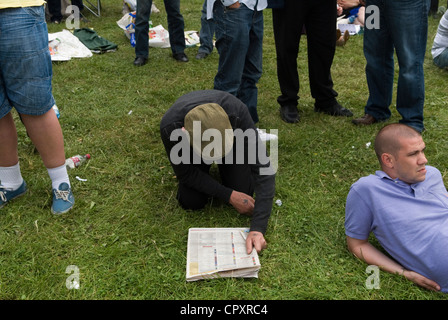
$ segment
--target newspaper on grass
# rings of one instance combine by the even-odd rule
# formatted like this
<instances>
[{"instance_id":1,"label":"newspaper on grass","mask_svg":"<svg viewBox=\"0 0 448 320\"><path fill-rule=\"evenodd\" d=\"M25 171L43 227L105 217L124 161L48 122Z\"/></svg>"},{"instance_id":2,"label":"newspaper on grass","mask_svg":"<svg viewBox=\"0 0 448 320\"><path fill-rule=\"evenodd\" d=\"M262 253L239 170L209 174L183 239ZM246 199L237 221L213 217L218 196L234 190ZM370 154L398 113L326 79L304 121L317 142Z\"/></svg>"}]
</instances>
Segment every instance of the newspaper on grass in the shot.
<instances>
[{"instance_id":1,"label":"newspaper on grass","mask_svg":"<svg viewBox=\"0 0 448 320\"><path fill-rule=\"evenodd\" d=\"M246 249L246 240L249 230L248 228L190 228L188 235L187 257L186 278L187 281L195 281L203 279L226 277L258 278L258 272L261 266L256 249L252 250L251 254L247 254Z\"/></svg>"},{"instance_id":2,"label":"newspaper on grass","mask_svg":"<svg viewBox=\"0 0 448 320\"><path fill-rule=\"evenodd\" d=\"M345 31L348 30L350 35L355 35L361 32L361 26L359 25L352 24L348 24L340 23L342 24L338 24L337 27L341 32L343 35Z\"/></svg>"}]
</instances>

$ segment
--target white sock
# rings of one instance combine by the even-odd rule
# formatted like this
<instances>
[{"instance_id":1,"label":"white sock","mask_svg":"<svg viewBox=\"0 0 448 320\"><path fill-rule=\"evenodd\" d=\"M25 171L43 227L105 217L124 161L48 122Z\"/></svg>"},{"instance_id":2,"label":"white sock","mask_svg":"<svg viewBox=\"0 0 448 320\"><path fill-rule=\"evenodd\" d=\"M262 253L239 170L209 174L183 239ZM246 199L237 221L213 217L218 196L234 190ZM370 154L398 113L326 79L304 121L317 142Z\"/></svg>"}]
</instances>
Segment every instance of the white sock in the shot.
<instances>
[{"instance_id":1,"label":"white sock","mask_svg":"<svg viewBox=\"0 0 448 320\"><path fill-rule=\"evenodd\" d=\"M22 184L23 183L23 179L21 174L19 162L16 165L8 167L0 167L0 183L4 188L9 189L15 190L19 188Z\"/></svg>"},{"instance_id":2,"label":"white sock","mask_svg":"<svg viewBox=\"0 0 448 320\"><path fill-rule=\"evenodd\" d=\"M47 168L48 173L52 182L52 188L58 190L61 183L66 182L70 187L70 183L67 171L66 165L65 164L61 166L54 168Z\"/></svg>"}]
</instances>

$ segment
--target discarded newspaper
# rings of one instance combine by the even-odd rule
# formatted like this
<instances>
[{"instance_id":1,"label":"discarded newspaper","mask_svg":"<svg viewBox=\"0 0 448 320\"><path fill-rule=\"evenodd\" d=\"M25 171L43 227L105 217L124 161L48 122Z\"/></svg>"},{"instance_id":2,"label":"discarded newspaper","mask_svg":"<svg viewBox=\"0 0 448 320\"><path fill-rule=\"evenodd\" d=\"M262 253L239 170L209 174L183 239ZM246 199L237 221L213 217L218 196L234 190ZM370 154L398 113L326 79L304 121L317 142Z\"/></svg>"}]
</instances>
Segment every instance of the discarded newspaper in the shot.
<instances>
[{"instance_id":1,"label":"discarded newspaper","mask_svg":"<svg viewBox=\"0 0 448 320\"><path fill-rule=\"evenodd\" d=\"M252 250L251 254L247 254L246 249L246 240L249 230L246 228L190 228L188 236L186 281L194 281L204 279L227 277L231 277L258 278L258 272L261 267L256 249Z\"/></svg>"}]
</instances>

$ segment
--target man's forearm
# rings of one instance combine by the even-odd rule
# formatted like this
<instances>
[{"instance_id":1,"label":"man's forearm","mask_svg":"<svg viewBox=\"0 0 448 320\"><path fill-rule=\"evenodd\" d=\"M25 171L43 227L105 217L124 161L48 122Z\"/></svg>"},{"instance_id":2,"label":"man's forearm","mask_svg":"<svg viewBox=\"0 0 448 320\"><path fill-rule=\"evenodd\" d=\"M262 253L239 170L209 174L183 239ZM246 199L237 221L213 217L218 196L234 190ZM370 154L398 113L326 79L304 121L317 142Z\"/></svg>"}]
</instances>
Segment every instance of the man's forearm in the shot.
<instances>
[{"instance_id":1,"label":"man's forearm","mask_svg":"<svg viewBox=\"0 0 448 320\"><path fill-rule=\"evenodd\" d=\"M403 275L405 269L399 264L384 254L372 245L367 241L360 240L347 237L348 248L356 257L370 265L377 265L381 269L387 272L395 274Z\"/></svg>"},{"instance_id":2,"label":"man's forearm","mask_svg":"<svg viewBox=\"0 0 448 320\"><path fill-rule=\"evenodd\" d=\"M373 246L366 240L360 240L348 237L347 238L348 249L358 258L370 265L377 265L381 269L387 272L400 275L420 286L429 290L438 291L440 290L440 286L435 282L420 274L411 270L407 270L402 266L384 254Z\"/></svg>"}]
</instances>

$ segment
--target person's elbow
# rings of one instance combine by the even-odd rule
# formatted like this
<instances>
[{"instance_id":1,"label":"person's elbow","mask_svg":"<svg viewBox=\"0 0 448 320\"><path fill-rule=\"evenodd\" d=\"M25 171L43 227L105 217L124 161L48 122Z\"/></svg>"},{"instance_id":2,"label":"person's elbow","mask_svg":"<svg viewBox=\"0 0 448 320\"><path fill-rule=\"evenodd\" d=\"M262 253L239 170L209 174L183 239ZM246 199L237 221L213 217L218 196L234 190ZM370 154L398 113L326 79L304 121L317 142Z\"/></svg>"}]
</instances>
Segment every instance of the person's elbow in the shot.
<instances>
[{"instance_id":1,"label":"person's elbow","mask_svg":"<svg viewBox=\"0 0 448 320\"><path fill-rule=\"evenodd\" d=\"M362 247L369 241L367 240L362 240L353 238L349 236L346 236L346 241L348 250L357 257L360 258L362 257Z\"/></svg>"}]
</instances>

